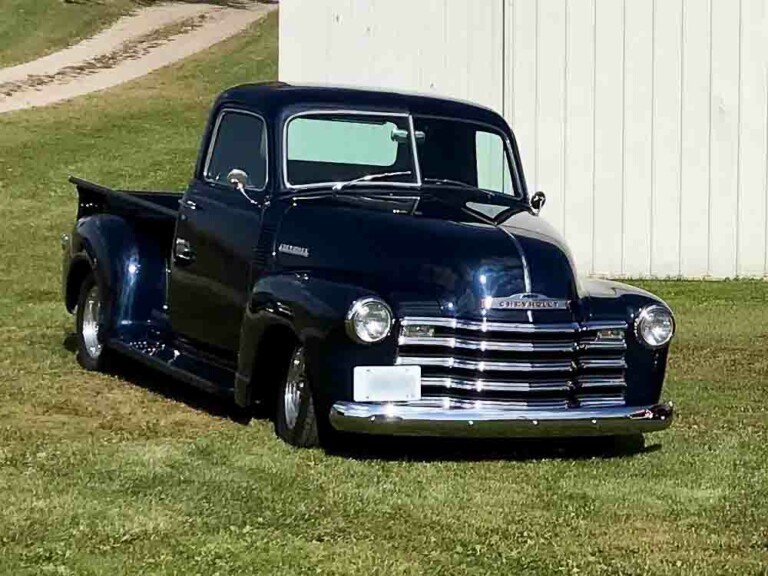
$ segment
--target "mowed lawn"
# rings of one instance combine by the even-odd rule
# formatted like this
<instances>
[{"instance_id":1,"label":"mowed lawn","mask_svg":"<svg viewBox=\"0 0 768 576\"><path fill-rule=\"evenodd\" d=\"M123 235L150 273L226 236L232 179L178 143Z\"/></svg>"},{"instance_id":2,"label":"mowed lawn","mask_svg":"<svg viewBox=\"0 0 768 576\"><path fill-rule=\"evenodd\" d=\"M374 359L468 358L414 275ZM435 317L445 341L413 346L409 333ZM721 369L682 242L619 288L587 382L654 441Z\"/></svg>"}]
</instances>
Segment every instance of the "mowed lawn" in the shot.
<instances>
[{"instance_id":1,"label":"mowed lawn","mask_svg":"<svg viewBox=\"0 0 768 576\"><path fill-rule=\"evenodd\" d=\"M0 0L0 67L9 66L37 58L67 47L104 29L113 23L120 17L128 14L142 7L154 4L160 4L163 0ZM184 2L204 2L210 4L229 5L236 6L239 0L174 0Z\"/></svg>"},{"instance_id":2,"label":"mowed lawn","mask_svg":"<svg viewBox=\"0 0 768 576\"><path fill-rule=\"evenodd\" d=\"M73 326L61 303L59 235L71 227L76 207L75 190L65 181L71 173L116 186L182 188L190 175L209 104L220 89L235 83L275 78L277 20L276 15L208 53L119 89L46 109L0 116L0 550L0 573L17 574L351 574L763 574L768 568L768 283L646 282L642 285L663 295L676 311L679 325L665 396L676 400L680 416L671 430L650 436L644 453L608 456L570 444L441 444L433 451L423 443L400 443L393 449L366 443L341 456L293 449L275 439L269 421L246 422L223 401L185 390L183 385L128 365L117 377L81 372L64 343Z\"/></svg>"},{"instance_id":3,"label":"mowed lawn","mask_svg":"<svg viewBox=\"0 0 768 576\"><path fill-rule=\"evenodd\" d=\"M77 42L104 28L140 4L134 0L73 0L67 3L62 0L0 0L0 67L16 64L39 57Z\"/></svg>"}]
</instances>

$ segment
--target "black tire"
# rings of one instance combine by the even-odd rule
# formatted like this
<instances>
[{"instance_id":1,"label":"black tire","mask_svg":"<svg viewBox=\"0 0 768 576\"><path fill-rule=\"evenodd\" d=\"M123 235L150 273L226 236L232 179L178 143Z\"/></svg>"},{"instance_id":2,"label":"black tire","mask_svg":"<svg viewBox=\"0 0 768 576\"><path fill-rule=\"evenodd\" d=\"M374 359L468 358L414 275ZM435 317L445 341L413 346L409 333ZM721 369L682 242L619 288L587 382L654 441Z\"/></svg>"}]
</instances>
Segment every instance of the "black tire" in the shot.
<instances>
[{"instance_id":1,"label":"black tire","mask_svg":"<svg viewBox=\"0 0 768 576\"><path fill-rule=\"evenodd\" d=\"M301 344L292 349L287 359L282 359L286 364L278 385L275 401L275 410L274 425L276 435L288 444L302 448L310 448L320 446L318 427L312 388L307 373L304 356L304 349Z\"/></svg>"},{"instance_id":2,"label":"black tire","mask_svg":"<svg viewBox=\"0 0 768 576\"><path fill-rule=\"evenodd\" d=\"M93 272L86 276L81 285L76 311L77 361L85 370L103 372L108 370L111 358L110 352L104 345L104 328L107 324L108 312L109 308ZM95 294L98 301L97 308L94 309L93 299ZM95 334L93 334L93 322L96 318Z\"/></svg>"}]
</instances>

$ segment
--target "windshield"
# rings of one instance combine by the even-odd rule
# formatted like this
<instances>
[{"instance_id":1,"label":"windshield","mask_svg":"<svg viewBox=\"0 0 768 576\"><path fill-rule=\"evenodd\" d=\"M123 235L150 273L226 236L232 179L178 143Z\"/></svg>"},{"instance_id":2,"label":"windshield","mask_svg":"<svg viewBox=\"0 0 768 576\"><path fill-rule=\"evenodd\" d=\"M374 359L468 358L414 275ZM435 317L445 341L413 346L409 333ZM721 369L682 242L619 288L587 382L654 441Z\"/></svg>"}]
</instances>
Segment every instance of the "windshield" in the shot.
<instances>
[{"instance_id":1,"label":"windshield","mask_svg":"<svg viewBox=\"0 0 768 576\"><path fill-rule=\"evenodd\" d=\"M296 187L331 185L355 181L362 185L371 182L364 179L373 175L384 174L387 184L418 185L410 127L410 118L406 115L381 115L348 113L338 114L311 113L294 118L288 123L286 141L286 171L288 183Z\"/></svg>"},{"instance_id":2,"label":"windshield","mask_svg":"<svg viewBox=\"0 0 768 576\"><path fill-rule=\"evenodd\" d=\"M519 198L514 185L513 172L506 138L500 131L484 125L456 119L384 114L312 112L293 117L286 127L286 178L288 186L300 188L334 186L338 189L365 186L418 186L424 184L471 187Z\"/></svg>"}]
</instances>

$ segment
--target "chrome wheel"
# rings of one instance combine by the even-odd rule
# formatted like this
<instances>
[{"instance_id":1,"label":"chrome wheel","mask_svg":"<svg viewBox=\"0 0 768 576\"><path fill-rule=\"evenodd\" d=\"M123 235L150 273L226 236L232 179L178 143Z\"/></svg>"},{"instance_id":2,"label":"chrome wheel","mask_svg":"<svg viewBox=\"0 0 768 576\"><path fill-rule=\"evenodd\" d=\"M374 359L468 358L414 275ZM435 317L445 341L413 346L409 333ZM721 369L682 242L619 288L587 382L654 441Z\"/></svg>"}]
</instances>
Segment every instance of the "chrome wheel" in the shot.
<instances>
[{"instance_id":1,"label":"chrome wheel","mask_svg":"<svg viewBox=\"0 0 768 576\"><path fill-rule=\"evenodd\" d=\"M298 347L293 354L290 363L285 387L283 400L284 404L285 424L290 429L294 429L297 421L302 403L302 398L306 388L306 382L304 352L303 347Z\"/></svg>"},{"instance_id":2,"label":"chrome wheel","mask_svg":"<svg viewBox=\"0 0 768 576\"><path fill-rule=\"evenodd\" d=\"M87 294L83 303L82 328L82 336L86 351L91 358L96 359L99 357L102 351L102 345L99 339L99 326L101 314L101 300L98 286L94 285Z\"/></svg>"}]
</instances>

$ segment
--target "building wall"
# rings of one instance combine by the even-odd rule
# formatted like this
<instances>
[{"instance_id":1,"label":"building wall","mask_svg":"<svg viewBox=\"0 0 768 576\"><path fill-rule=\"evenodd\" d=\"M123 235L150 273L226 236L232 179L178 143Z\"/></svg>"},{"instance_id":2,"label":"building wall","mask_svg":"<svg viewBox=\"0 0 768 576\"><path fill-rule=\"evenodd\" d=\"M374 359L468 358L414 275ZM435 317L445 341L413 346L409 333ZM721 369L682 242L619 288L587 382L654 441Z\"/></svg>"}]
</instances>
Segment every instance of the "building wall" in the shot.
<instances>
[{"instance_id":1,"label":"building wall","mask_svg":"<svg viewBox=\"0 0 768 576\"><path fill-rule=\"evenodd\" d=\"M567 237L581 272L609 276L762 277L768 275L768 0L282 0L280 19L280 77L287 80L397 88L447 95L480 102L503 113L517 134L530 190L544 189L549 199L543 215Z\"/></svg>"}]
</instances>

